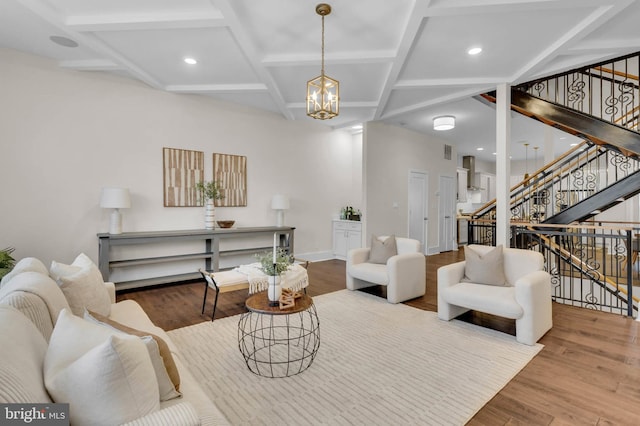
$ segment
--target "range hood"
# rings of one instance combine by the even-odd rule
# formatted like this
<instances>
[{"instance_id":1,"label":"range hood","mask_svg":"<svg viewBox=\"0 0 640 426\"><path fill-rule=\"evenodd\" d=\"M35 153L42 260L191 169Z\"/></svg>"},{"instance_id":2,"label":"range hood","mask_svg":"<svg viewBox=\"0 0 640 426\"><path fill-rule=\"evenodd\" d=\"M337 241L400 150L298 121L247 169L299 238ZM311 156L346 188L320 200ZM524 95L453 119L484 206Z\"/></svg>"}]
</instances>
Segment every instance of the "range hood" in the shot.
<instances>
[{"instance_id":1,"label":"range hood","mask_svg":"<svg viewBox=\"0 0 640 426\"><path fill-rule=\"evenodd\" d=\"M463 156L463 166L467 171L467 190L479 190L484 189L480 187L480 182L476 182L475 161L475 156Z\"/></svg>"}]
</instances>

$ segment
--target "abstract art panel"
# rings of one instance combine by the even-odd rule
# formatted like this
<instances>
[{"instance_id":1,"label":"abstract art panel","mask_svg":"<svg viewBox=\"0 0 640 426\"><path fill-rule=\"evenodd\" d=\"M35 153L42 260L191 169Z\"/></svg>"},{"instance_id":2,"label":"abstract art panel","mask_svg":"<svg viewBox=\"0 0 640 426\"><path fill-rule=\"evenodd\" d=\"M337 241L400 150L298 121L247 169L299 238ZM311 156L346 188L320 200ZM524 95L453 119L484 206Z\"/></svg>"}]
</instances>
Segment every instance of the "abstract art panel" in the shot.
<instances>
[{"instance_id":1,"label":"abstract art panel","mask_svg":"<svg viewBox=\"0 0 640 426\"><path fill-rule=\"evenodd\" d=\"M247 162L246 157L242 156L213 153L213 166L214 180L218 182L223 198L215 201L215 206L227 207L230 206L247 206L247 176L246 172Z\"/></svg>"},{"instance_id":2,"label":"abstract art panel","mask_svg":"<svg viewBox=\"0 0 640 426\"><path fill-rule=\"evenodd\" d=\"M168 148L163 148L163 159L164 207L184 207L203 206L203 202L200 198L195 184L204 180L204 152L180 149Z\"/></svg>"}]
</instances>

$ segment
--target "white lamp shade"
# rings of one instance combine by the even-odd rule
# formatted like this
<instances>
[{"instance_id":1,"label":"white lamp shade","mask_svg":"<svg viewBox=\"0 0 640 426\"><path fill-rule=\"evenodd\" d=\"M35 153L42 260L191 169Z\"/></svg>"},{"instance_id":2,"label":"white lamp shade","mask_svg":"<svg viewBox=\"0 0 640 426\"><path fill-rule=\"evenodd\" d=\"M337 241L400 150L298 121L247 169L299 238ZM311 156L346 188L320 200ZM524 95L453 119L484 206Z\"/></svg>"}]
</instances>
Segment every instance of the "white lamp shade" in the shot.
<instances>
[{"instance_id":1,"label":"white lamp shade","mask_svg":"<svg viewBox=\"0 0 640 426\"><path fill-rule=\"evenodd\" d=\"M441 131L453 129L455 126L455 117L453 116L441 116L433 119L433 125L435 130Z\"/></svg>"},{"instance_id":2,"label":"white lamp shade","mask_svg":"<svg viewBox=\"0 0 640 426\"><path fill-rule=\"evenodd\" d=\"M127 188L103 188L101 196L100 205L103 208L131 208L131 203L129 189Z\"/></svg>"},{"instance_id":3,"label":"white lamp shade","mask_svg":"<svg viewBox=\"0 0 640 426\"><path fill-rule=\"evenodd\" d=\"M272 199L271 208L275 210L286 210L290 208L290 204L289 199L287 196L280 194L275 194Z\"/></svg>"}]
</instances>

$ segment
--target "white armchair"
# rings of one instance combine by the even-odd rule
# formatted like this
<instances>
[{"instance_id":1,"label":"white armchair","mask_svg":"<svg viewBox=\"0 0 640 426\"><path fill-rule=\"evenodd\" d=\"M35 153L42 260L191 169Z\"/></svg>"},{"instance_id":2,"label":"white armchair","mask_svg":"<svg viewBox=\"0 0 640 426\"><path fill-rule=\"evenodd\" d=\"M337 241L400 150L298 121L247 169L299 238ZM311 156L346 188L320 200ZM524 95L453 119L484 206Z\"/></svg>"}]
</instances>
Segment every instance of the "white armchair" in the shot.
<instances>
[{"instance_id":1,"label":"white armchair","mask_svg":"<svg viewBox=\"0 0 640 426\"><path fill-rule=\"evenodd\" d=\"M370 248L360 248L350 250L347 255L346 276L346 285L349 290L355 290L376 285L382 285L387 287L387 301L394 304L424 295L426 290L426 259L420 248L421 244L418 240L396 237L397 254L389 258L386 264L368 263ZM388 237L379 237L383 241Z\"/></svg>"},{"instance_id":2,"label":"white armchair","mask_svg":"<svg viewBox=\"0 0 640 426\"><path fill-rule=\"evenodd\" d=\"M516 320L516 341L533 346L552 326L551 276L543 269L544 261L542 254L528 250L503 248L504 275L506 280L506 286L501 286L462 282L465 272L465 261L441 267L437 271L438 291L438 317L443 320L450 320L469 310L474 310ZM470 247L482 256L495 247L474 245Z\"/></svg>"}]
</instances>

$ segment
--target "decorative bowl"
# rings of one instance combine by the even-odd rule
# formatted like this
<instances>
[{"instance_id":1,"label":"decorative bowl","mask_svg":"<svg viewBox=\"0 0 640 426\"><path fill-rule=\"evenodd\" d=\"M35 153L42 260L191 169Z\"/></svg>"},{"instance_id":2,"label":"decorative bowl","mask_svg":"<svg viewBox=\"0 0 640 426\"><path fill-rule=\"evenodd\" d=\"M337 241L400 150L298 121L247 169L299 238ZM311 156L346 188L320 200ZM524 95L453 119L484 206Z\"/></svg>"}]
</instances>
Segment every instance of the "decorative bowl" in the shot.
<instances>
[{"instance_id":1,"label":"decorative bowl","mask_svg":"<svg viewBox=\"0 0 640 426\"><path fill-rule=\"evenodd\" d=\"M221 220L216 222L219 227L222 228L230 228L234 225L235 221L233 220Z\"/></svg>"}]
</instances>

